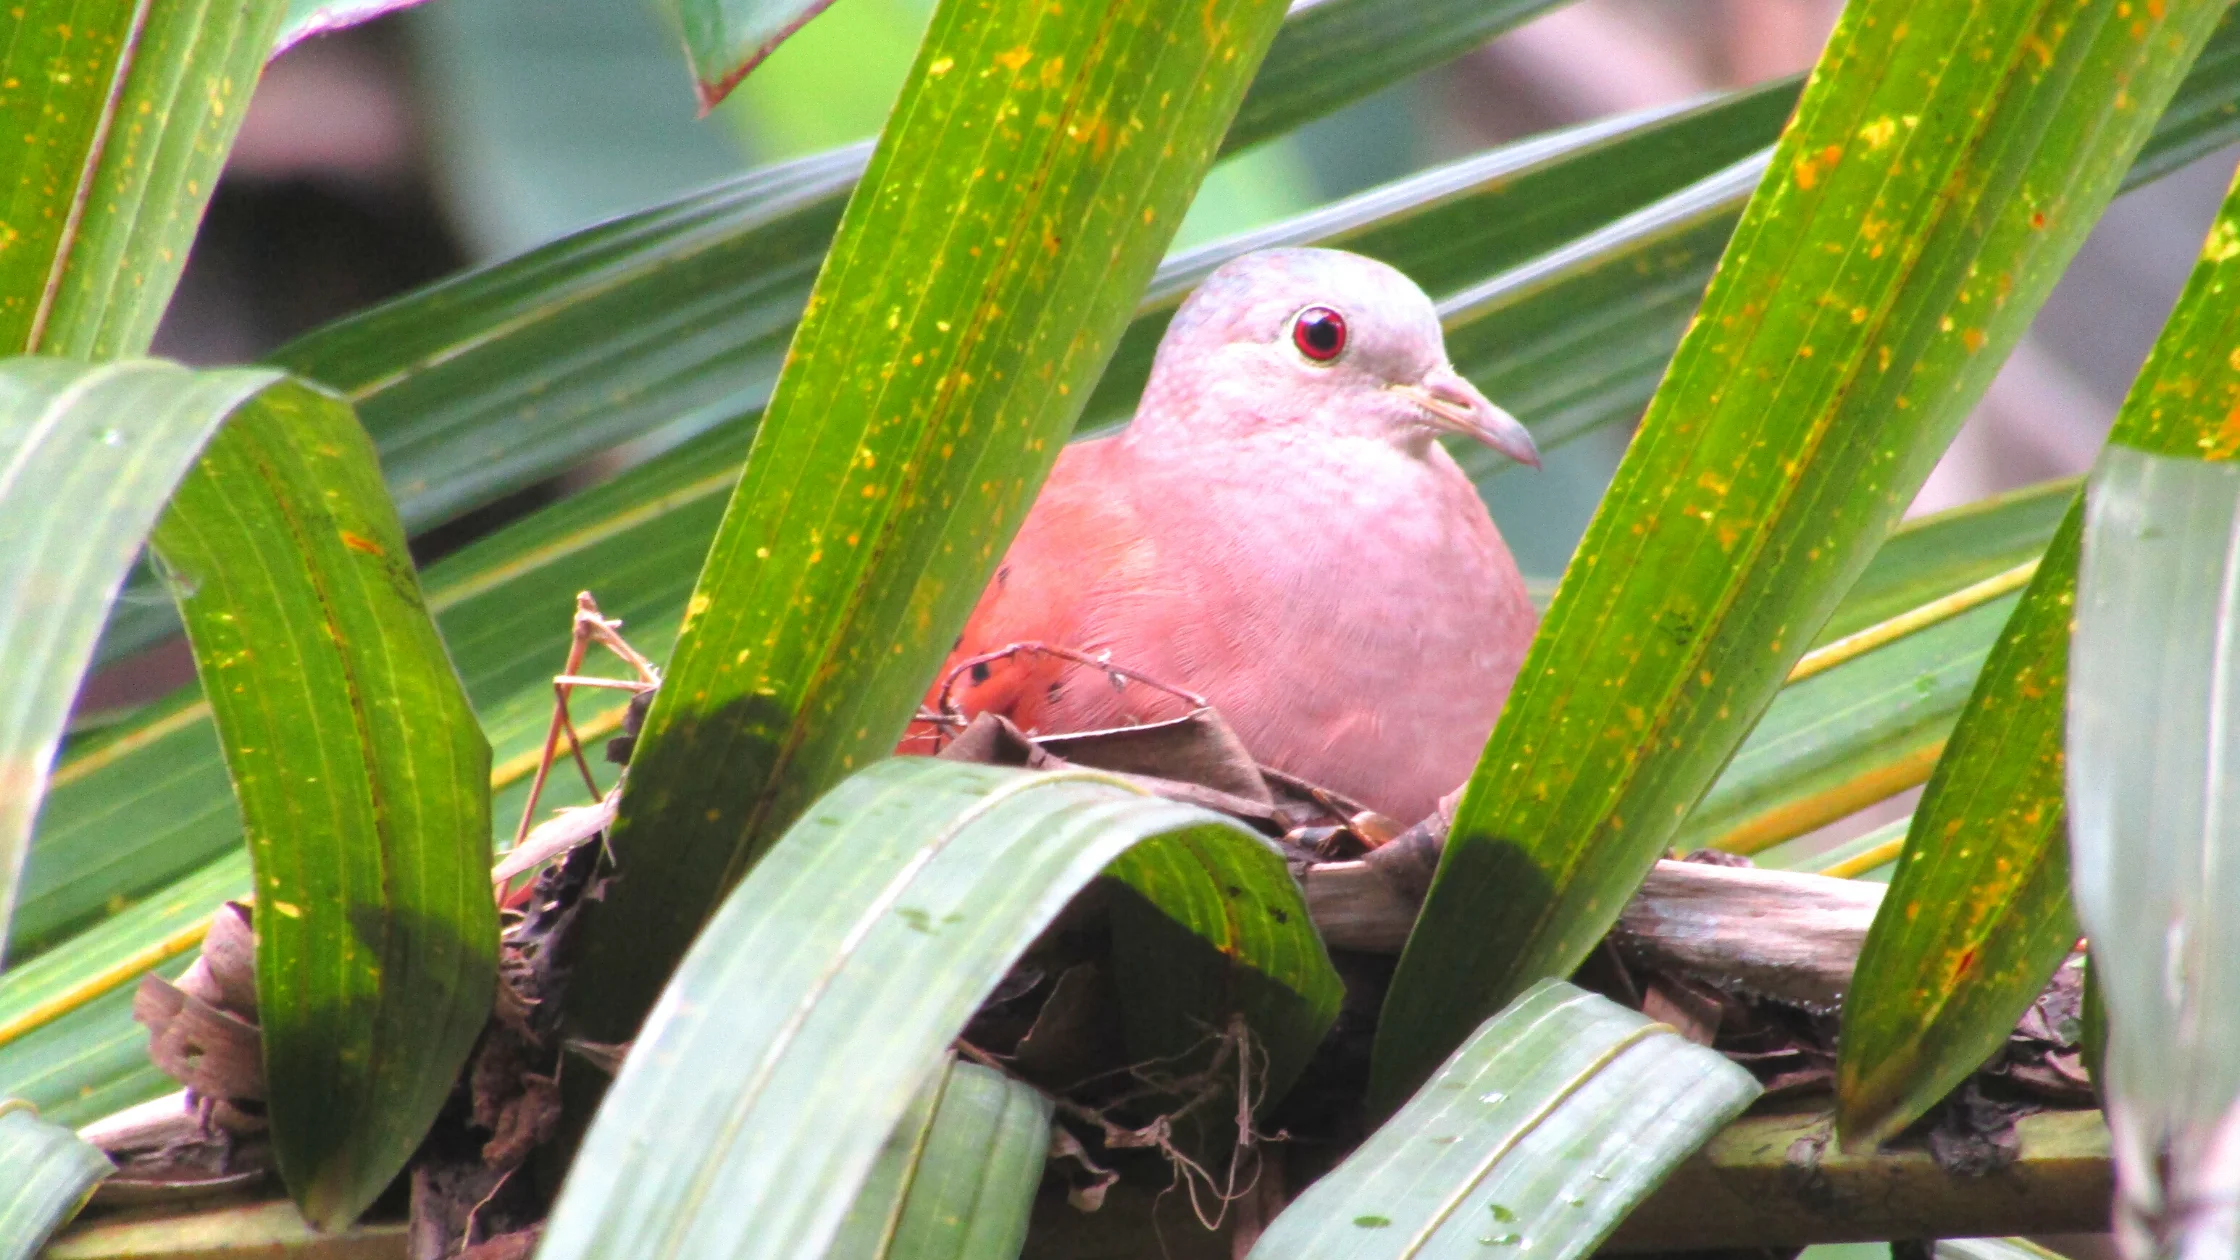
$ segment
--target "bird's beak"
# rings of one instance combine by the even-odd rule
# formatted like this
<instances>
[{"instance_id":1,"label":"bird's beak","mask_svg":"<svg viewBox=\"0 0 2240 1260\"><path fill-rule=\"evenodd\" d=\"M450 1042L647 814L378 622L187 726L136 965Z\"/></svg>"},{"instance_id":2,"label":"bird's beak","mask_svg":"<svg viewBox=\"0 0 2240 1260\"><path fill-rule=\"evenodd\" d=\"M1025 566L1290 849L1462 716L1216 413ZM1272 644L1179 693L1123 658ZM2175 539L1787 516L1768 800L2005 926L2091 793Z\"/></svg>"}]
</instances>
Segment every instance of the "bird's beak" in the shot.
<instances>
[{"instance_id":1,"label":"bird's beak","mask_svg":"<svg viewBox=\"0 0 2240 1260\"><path fill-rule=\"evenodd\" d=\"M1431 371L1415 384L1396 383L1386 387L1425 412L1435 428L1479 441L1519 462L1537 468L1541 466L1540 454L1528 430L1513 416L1487 399L1477 388L1450 367L1442 366Z\"/></svg>"}]
</instances>

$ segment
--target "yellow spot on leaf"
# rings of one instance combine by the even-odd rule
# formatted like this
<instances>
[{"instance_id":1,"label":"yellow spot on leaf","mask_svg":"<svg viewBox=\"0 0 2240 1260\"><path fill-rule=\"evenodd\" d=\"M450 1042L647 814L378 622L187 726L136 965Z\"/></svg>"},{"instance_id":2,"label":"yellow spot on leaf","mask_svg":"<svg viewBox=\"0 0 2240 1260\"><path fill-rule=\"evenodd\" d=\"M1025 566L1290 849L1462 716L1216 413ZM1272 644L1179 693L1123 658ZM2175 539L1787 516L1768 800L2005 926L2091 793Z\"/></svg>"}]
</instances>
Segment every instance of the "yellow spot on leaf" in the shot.
<instances>
[{"instance_id":1,"label":"yellow spot on leaf","mask_svg":"<svg viewBox=\"0 0 2240 1260\"><path fill-rule=\"evenodd\" d=\"M2203 256L2205 260L2214 263L2221 263L2240 253L2240 231L2231 219L2220 217L2213 226L2204 250Z\"/></svg>"},{"instance_id":2,"label":"yellow spot on leaf","mask_svg":"<svg viewBox=\"0 0 2240 1260\"><path fill-rule=\"evenodd\" d=\"M1834 167L1842 155L1842 147L1830 144L1815 154L1800 155L1793 163L1794 178L1799 188L1809 190L1815 186L1822 172Z\"/></svg>"}]
</instances>

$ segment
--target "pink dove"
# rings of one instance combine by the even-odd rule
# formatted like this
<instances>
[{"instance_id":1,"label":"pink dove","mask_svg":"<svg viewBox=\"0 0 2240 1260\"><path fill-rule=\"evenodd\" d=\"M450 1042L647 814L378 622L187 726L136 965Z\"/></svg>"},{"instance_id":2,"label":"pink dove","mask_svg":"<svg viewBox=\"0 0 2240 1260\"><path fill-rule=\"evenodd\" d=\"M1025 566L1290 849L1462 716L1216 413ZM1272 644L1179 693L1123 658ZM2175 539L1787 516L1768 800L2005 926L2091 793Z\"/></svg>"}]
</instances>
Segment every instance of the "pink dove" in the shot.
<instances>
[{"instance_id":1,"label":"pink dove","mask_svg":"<svg viewBox=\"0 0 2240 1260\"><path fill-rule=\"evenodd\" d=\"M1067 447L943 669L1024 641L1063 647L1210 700L1256 759L1405 822L1421 818L1468 777L1515 678L1538 619L1515 563L1472 483L1435 438L1459 433L1536 467L1539 457L1527 430L1452 369L1432 301L1398 270L1363 257L1325 249L1278 249L1244 256L1216 270L1181 308L1163 338L1136 416L1120 433ZM967 714L994 710L1031 733L1079 732L1179 716L1188 703L1140 682L1118 688L1106 670L1045 654L1023 653L967 667L948 697ZM917 723L901 751L931 751L933 728Z\"/></svg>"}]
</instances>

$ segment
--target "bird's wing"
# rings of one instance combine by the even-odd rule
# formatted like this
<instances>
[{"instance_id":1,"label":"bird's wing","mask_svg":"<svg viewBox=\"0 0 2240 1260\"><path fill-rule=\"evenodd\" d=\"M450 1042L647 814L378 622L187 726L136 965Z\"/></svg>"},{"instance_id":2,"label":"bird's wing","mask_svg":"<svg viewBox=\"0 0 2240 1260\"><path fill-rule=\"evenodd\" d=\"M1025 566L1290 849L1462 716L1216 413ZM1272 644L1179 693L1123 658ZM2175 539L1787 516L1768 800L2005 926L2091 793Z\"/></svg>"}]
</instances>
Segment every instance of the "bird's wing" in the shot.
<instances>
[{"instance_id":1,"label":"bird's wing","mask_svg":"<svg viewBox=\"0 0 2240 1260\"><path fill-rule=\"evenodd\" d=\"M966 663L1019 644L1042 644L1093 654L1106 647L1084 614L1142 588L1153 569L1152 542L1117 466L1126 457L1112 438L1068 446L928 691L924 708L939 712L945 705L967 716L995 711L1028 730L1074 729L1060 711L1079 707L1064 702L1066 676L1078 666L1064 658L1028 651L974 664ZM913 721L898 751L931 752L939 745L932 723Z\"/></svg>"}]
</instances>

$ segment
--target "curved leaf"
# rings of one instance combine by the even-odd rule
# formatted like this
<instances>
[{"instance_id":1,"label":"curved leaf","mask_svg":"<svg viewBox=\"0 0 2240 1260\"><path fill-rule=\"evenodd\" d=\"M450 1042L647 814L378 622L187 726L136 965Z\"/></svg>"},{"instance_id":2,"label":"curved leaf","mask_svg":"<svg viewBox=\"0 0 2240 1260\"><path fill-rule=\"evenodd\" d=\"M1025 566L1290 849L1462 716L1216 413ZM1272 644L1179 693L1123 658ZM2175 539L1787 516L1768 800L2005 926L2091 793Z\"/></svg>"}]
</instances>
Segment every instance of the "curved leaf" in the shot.
<instances>
[{"instance_id":1,"label":"curved leaf","mask_svg":"<svg viewBox=\"0 0 2240 1260\"><path fill-rule=\"evenodd\" d=\"M2003 627L1912 819L1891 887L1862 948L1855 986L1846 996L1838 1069L1838 1126L1848 1146L1871 1147L1905 1129L1994 1053L2078 940L2063 836L2061 721L2079 532L2074 508L2049 548L2038 574Z\"/></svg>"},{"instance_id":2,"label":"curved leaf","mask_svg":"<svg viewBox=\"0 0 2240 1260\"><path fill-rule=\"evenodd\" d=\"M1846 999L1846 1039L1839 1060L1839 1112L1847 1141L1881 1142L1913 1121L1994 1052L2074 944L2077 929L2068 901L2062 747L2069 641L2082 523L2082 511L2073 502L2045 560L2002 635L1919 808L1889 897L1861 951L1860 982ZM2166 454L2223 461L2240 453L2231 415L2240 395L2240 368L2228 356L2240 333L2240 305L2230 293L2240 274L2240 183L2227 196L2187 285L2119 412L2110 441Z\"/></svg>"},{"instance_id":3,"label":"curved leaf","mask_svg":"<svg viewBox=\"0 0 2240 1260\"><path fill-rule=\"evenodd\" d=\"M40 1253L48 1238L78 1210L95 1186L113 1170L108 1158L68 1129L39 1120L34 1110L21 1104L0 1104L0 1166L8 1169L8 1188L0 1197L0 1258L26 1260Z\"/></svg>"},{"instance_id":4,"label":"curved leaf","mask_svg":"<svg viewBox=\"0 0 2240 1260\"><path fill-rule=\"evenodd\" d=\"M1665 380L1556 598L1463 800L1420 921L1400 962L1380 1023L1373 1094L1393 1105L1485 1014L1542 976L1565 973L1584 958L1855 579L2119 183L2225 6L2201 0L2118 18L2118 0L1964 9L1925 0L1886 0L1847 7Z\"/></svg>"},{"instance_id":5,"label":"curved leaf","mask_svg":"<svg viewBox=\"0 0 2240 1260\"><path fill-rule=\"evenodd\" d=\"M1276 0L1221 0L1180 27L1122 0L1091 0L1051 14L1033 0L944 0L836 240L694 594L670 666L638 741L613 836L638 868L591 914L570 1001L591 1040L623 1041L713 907L812 798L894 746L929 678L1041 485L1283 14Z\"/></svg>"},{"instance_id":6,"label":"curved leaf","mask_svg":"<svg viewBox=\"0 0 2240 1260\"><path fill-rule=\"evenodd\" d=\"M926 1077L984 996L1078 890L1133 850L1190 879L1171 896L1158 885L1130 884L1211 946L1206 959L1235 976L1229 993L1271 1055L1270 1096L1278 1095L1334 1018L1340 988L1283 862L1264 842L1222 817L1157 799L1095 772L1030 773L905 757L880 762L836 787L769 850L708 925L647 1019L577 1154L538 1253L549 1260L601 1255L678 1256L717 1246L725 1256L822 1255ZM1218 1027L1225 1012L1199 1009L1166 1016Z\"/></svg>"},{"instance_id":7,"label":"curved leaf","mask_svg":"<svg viewBox=\"0 0 2240 1260\"><path fill-rule=\"evenodd\" d=\"M345 1226L383 1190L425 1133L488 1014L498 931L488 887L488 750L427 611L369 442L339 399L262 373L267 386L240 404L178 489L152 540L183 614L228 763L255 868L258 1002L276 1163L307 1218L324 1229ZM118 368L182 390L193 381L186 369L153 364Z\"/></svg>"},{"instance_id":8,"label":"curved leaf","mask_svg":"<svg viewBox=\"0 0 2240 1260\"><path fill-rule=\"evenodd\" d=\"M1589 1254L1677 1164L1750 1104L1762 1090L1747 1070L1622 1006L1553 979L1537 985L1480 1028L1397 1113L1330 1174L1317 1181L1275 1219L1250 1254L1268 1260L1527 1254L1569 1260Z\"/></svg>"},{"instance_id":9,"label":"curved leaf","mask_svg":"<svg viewBox=\"0 0 2240 1260\"><path fill-rule=\"evenodd\" d=\"M14 672L9 686L0 690L0 926L12 908L20 866L47 783L49 769L107 609L171 493L219 425L245 400L272 382L271 373L240 371L196 376L131 369L88 370L65 362L16 361L0 369L0 656Z\"/></svg>"}]
</instances>

